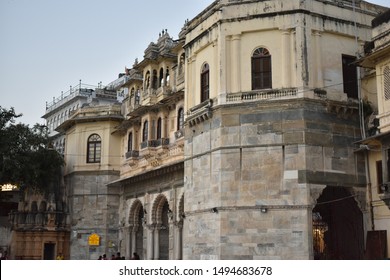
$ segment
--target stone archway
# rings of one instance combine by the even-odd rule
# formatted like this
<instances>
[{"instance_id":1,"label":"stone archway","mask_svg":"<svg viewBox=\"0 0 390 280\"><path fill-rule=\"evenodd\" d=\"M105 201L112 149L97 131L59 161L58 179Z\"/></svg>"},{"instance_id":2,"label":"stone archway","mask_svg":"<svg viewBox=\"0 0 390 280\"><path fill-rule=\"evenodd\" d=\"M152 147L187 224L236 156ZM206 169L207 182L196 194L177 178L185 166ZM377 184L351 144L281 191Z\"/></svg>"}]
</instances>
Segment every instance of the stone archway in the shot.
<instances>
[{"instance_id":1,"label":"stone archway","mask_svg":"<svg viewBox=\"0 0 390 280\"><path fill-rule=\"evenodd\" d=\"M348 259L350 260L363 259L364 255L364 237L363 214L350 190L343 187L333 187L327 186L319 197L313 211L313 246L315 259Z\"/></svg>"},{"instance_id":2,"label":"stone archway","mask_svg":"<svg viewBox=\"0 0 390 280\"><path fill-rule=\"evenodd\" d=\"M129 232L130 236L130 243L128 247L129 249L129 256L133 256L131 255L136 251L142 260L144 257L144 245L143 247L144 233L143 223L144 221L144 209L141 202L137 199L133 204L130 210L129 220L130 230Z\"/></svg>"},{"instance_id":3,"label":"stone archway","mask_svg":"<svg viewBox=\"0 0 390 280\"><path fill-rule=\"evenodd\" d=\"M173 212L169 208L168 199L163 195L159 195L156 199L153 205L152 212L152 222L155 226L154 233L154 259L165 260L169 260L169 221L168 212Z\"/></svg>"}]
</instances>

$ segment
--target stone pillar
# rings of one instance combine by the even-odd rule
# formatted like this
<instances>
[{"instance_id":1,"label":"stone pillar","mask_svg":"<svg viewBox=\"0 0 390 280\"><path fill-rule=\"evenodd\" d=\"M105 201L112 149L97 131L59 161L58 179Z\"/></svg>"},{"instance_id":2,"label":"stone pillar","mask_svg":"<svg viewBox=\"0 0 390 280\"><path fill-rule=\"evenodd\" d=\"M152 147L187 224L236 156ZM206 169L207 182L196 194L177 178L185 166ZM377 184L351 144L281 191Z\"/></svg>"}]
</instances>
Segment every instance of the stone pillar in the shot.
<instances>
[{"instance_id":1,"label":"stone pillar","mask_svg":"<svg viewBox=\"0 0 390 280\"><path fill-rule=\"evenodd\" d=\"M135 253L136 251L136 239L138 228L139 227L133 227L130 231L130 247L129 258L131 258L134 251Z\"/></svg>"},{"instance_id":2,"label":"stone pillar","mask_svg":"<svg viewBox=\"0 0 390 280\"><path fill-rule=\"evenodd\" d=\"M159 247L160 243L159 241L160 237L159 233L160 233L159 231L160 225L156 225L154 232L154 237L153 235L154 241L154 260L158 260L159 258Z\"/></svg>"},{"instance_id":3,"label":"stone pillar","mask_svg":"<svg viewBox=\"0 0 390 280\"><path fill-rule=\"evenodd\" d=\"M314 50L315 58L315 68L316 73L314 73L314 87L319 88L323 88L324 86L323 76L322 65L322 60L321 55L322 51L321 46L321 32L319 31L315 31L314 30L313 35L315 38L315 52Z\"/></svg>"},{"instance_id":4,"label":"stone pillar","mask_svg":"<svg viewBox=\"0 0 390 280\"><path fill-rule=\"evenodd\" d=\"M174 256L176 260L180 260L183 258L182 253L182 231L183 225L182 221L181 221L176 224L175 231L176 233L174 238L175 242L175 256Z\"/></svg>"},{"instance_id":5,"label":"stone pillar","mask_svg":"<svg viewBox=\"0 0 390 280\"><path fill-rule=\"evenodd\" d=\"M147 244L147 259L149 260L153 260L154 254L154 227L150 226L148 229Z\"/></svg>"},{"instance_id":6,"label":"stone pillar","mask_svg":"<svg viewBox=\"0 0 390 280\"><path fill-rule=\"evenodd\" d=\"M286 29L285 30L281 30L282 32L282 87L286 88L291 87L291 67L290 46L291 41L290 36L290 30Z\"/></svg>"},{"instance_id":7,"label":"stone pillar","mask_svg":"<svg viewBox=\"0 0 390 280\"><path fill-rule=\"evenodd\" d=\"M241 88L241 81L240 77L241 73L240 49L241 35L237 34L239 35L233 35L231 38L231 88L231 92L240 92Z\"/></svg>"},{"instance_id":8,"label":"stone pillar","mask_svg":"<svg viewBox=\"0 0 390 280\"><path fill-rule=\"evenodd\" d=\"M35 233L33 237L33 244L34 248L33 255L35 259L43 259L43 244L42 235L39 233Z\"/></svg>"},{"instance_id":9,"label":"stone pillar","mask_svg":"<svg viewBox=\"0 0 390 280\"><path fill-rule=\"evenodd\" d=\"M32 237L29 232L28 234L27 232L26 237L26 245L23 256L28 257L30 258L32 255L32 245L33 245L32 241Z\"/></svg>"}]
</instances>

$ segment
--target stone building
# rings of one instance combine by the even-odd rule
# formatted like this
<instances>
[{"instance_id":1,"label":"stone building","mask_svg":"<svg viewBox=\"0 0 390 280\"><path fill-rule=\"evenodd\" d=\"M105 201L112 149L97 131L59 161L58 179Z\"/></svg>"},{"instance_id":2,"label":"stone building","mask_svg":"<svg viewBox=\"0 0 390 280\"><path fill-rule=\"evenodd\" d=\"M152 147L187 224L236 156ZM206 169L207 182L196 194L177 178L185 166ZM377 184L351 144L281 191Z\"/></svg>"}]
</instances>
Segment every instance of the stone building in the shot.
<instances>
[{"instance_id":1,"label":"stone building","mask_svg":"<svg viewBox=\"0 0 390 280\"><path fill-rule=\"evenodd\" d=\"M126 71L108 88L124 94L123 104L81 106L56 129L65 136L65 188L69 209L70 238L69 236L70 259L96 259L99 255L119 252L128 259L135 251L144 259L360 259L365 257L367 235L371 228L372 214L367 200L365 154L356 151L356 144L364 138L364 120L366 109L363 105L360 80L370 74L358 69L355 63L364 44L372 39L371 20L386 9L363 1L290 0L284 1L216 0L196 17L186 22L176 41L164 29L157 41L149 44L142 60Z\"/></svg>"},{"instance_id":2,"label":"stone building","mask_svg":"<svg viewBox=\"0 0 390 280\"><path fill-rule=\"evenodd\" d=\"M119 177L120 163L120 138L112 132L122 122L121 107L120 103L102 104L86 104L72 113L71 117L59 126L57 130L66 135L64 179L66 196L69 210L69 221L71 229L70 238L70 259L98 259L99 255L106 253L116 254L117 250L118 222L117 212L118 214L119 193L115 188L107 189L107 183L115 180Z\"/></svg>"},{"instance_id":3,"label":"stone building","mask_svg":"<svg viewBox=\"0 0 390 280\"><path fill-rule=\"evenodd\" d=\"M365 54L359 61L359 65L363 67L366 74L362 82L362 89L366 96L373 92L378 93L374 96L378 98L372 101L373 112L372 116L369 120L368 126L362 141L359 140L356 152L364 155L366 159L367 187L368 206L370 211L371 219L368 235L367 242L378 249L368 251L370 258L385 258L390 256L390 220L390 194L389 183L390 179L389 158L389 143L390 124L389 120L390 108L389 100L390 95L390 10L372 20L372 40L365 45Z\"/></svg>"},{"instance_id":4,"label":"stone building","mask_svg":"<svg viewBox=\"0 0 390 280\"><path fill-rule=\"evenodd\" d=\"M133 252L137 252L142 259L182 259L182 230L184 207L184 166L183 161L184 143L184 53L181 41L174 41L167 32L163 30L156 43L152 42L145 51L144 58L140 63L136 62L132 69L127 70L125 83L121 85L122 90L128 93L122 104L125 119L117 129L117 134L122 137L122 156L120 179L108 185L108 189L119 187L121 199L119 211L120 227L119 241L121 250L126 258L130 258Z\"/></svg>"},{"instance_id":5,"label":"stone building","mask_svg":"<svg viewBox=\"0 0 390 280\"><path fill-rule=\"evenodd\" d=\"M359 87L359 72L353 63L362 44L371 39L371 20L384 9L363 1L233 1L221 0L215 2L185 25L180 37L185 40L184 47L186 58L185 101L186 118L185 125L184 180L185 219L183 225L183 259L311 259L315 258L338 259L364 259L366 232L370 219L366 205L364 156L354 153L354 142L361 139L361 113Z\"/></svg>"}]
</instances>

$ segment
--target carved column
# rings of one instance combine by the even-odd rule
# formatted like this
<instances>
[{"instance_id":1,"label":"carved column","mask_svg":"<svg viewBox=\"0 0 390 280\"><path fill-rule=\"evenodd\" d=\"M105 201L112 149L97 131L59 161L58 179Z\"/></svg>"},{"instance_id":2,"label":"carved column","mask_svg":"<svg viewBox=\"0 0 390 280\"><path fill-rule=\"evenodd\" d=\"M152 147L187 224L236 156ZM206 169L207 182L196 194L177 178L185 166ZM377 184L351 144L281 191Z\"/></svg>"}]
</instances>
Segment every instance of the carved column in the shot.
<instances>
[{"instance_id":1,"label":"carved column","mask_svg":"<svg viewBox=\"0 0 390 280\"><path fill-rule=\"evenodd\" d=\"M155 229L154 230L154 260L158 260L159 258L159 254L160 236L160 225L156 225Z\"/></svg>"},{"instance_id":2,"label":"carved column","mask_svg":"<svg viewBox=\"0 0 390 280\"><path fill-rule=\"evenodd\" d=\"M314 84L316 88L323 88L324 86L323 76L322 65L322 60L321 56L322 52L321 45L321 32L319 31L315 31L314 30L313 35L315 38L315 61L316 67L314 68L316 72L314 75L315 80Z\"/></svg>"},{"instance_id":3,"label":"carved column","mask_svg":"<svg viewBox=\"0 0 390 280\"><path fill-rule=\"evenodd\" d=\"M239 92L241 89L241 82L240 76L241 72L240 57L240 49L241 35L237 34L239 35L233 35L231 38L231 92Z\"/></svg>"},{"instance_id":4,"label":"carved column","mask_svg":"<svg viewBox=\"0 0 390 280\"><path fill-rule=\"evenodd\" d=\"M149 260L153 260L154 254L154 228L153 226L149 226L148 228L147 245L147 259Z\"/></svg>"},{"instance_id":5,"label":"carved column","mask_svg":"<svg viewBox=\"0 0 390 280\"><path fill-rule=\"evenodd\" d=\"M291 87L291 76L290 78L291 68L290 45L291 41L290 34L291 34L290 30L286 29L285 30L281 30L282 32L282 87L286 88Z\"/></svg>"},{"instance_id":6,"label":"carved column","mask_svg":"<svg viewBox=\"0 0 390 280\"><path fill-rule=\"evenodd\" d=\"M175 258L176 260L180 260L183 258L182 253L182 237L183 221L179 221L181 222L176 223L175 230L176 234L175 235Z\"/></svg>"}]
</instances>

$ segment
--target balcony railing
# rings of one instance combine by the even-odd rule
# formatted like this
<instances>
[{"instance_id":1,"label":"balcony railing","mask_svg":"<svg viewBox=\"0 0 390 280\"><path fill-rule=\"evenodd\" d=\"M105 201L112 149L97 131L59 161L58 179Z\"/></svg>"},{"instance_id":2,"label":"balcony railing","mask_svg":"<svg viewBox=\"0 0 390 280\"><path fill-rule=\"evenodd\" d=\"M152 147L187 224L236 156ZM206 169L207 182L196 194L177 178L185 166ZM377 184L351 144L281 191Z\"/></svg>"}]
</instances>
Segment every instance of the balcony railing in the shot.
<instances>
[{"instance_id":1,"label":"balcony railing","mask_svg":"<svg viewBox=\"0 0 390 280\"><path fill-rule=\"evenodd\" d=\"M129 151L125 154L126 158L126 159L133 158L138 158L139 156L139 151L134 150L130 150L132 151Z\"/></svg>"},{"instance_id":2,"label":"balcony railing","mask_svg":"<svg viewBox=\"0 0 390 280\"><path fill-rule=\"evenodd\" d=\"M244 92L228 94L226 98L226 102L228 103L251 101L265 100L272 99L279 99L281 98L297 96L297 88L285 88L281 89L277 89L267 90L258 91Z\"/></svg>"},{"instance_id":3,"label":"balcony railing","mask_svg":"<svg viewBox=\"0 0 390 280\"><path fill-rule=\"evenodd\" d=\"M69 90L65 92L62 92L60 97L56 98L55 99L54 97L52 102L46 102L46 113L47 113L59 107L69 101L75 97L80 96L87 97L87 98L93 95L97 86L88 85L79 83L77 86L72 87L71 85Z\"/></svg>"},{"instance_id":4,"label":"balcony railing","mask_svg":"<svg viewBox=\"0 0 390 280\"><path fill-rule=\"evenodd\" d=\"M158 88L156 92L156 94L159 98L159 96L164 96L169 95L172 91L170 86L163 86L159 88Z\"/></svg>"},{"instance_id":5,"label":"balcony railing","mask_svg":"<svg viewBox=\"0 0 390 280\"><path fill-rule=\"evenodd\" d=\"M154 148L162 146L166 146L169 145L169 138L159 138L161 139L153 140L143 141L141 144L141 149L150 148Z\"/></svg>"}]
</instances>

